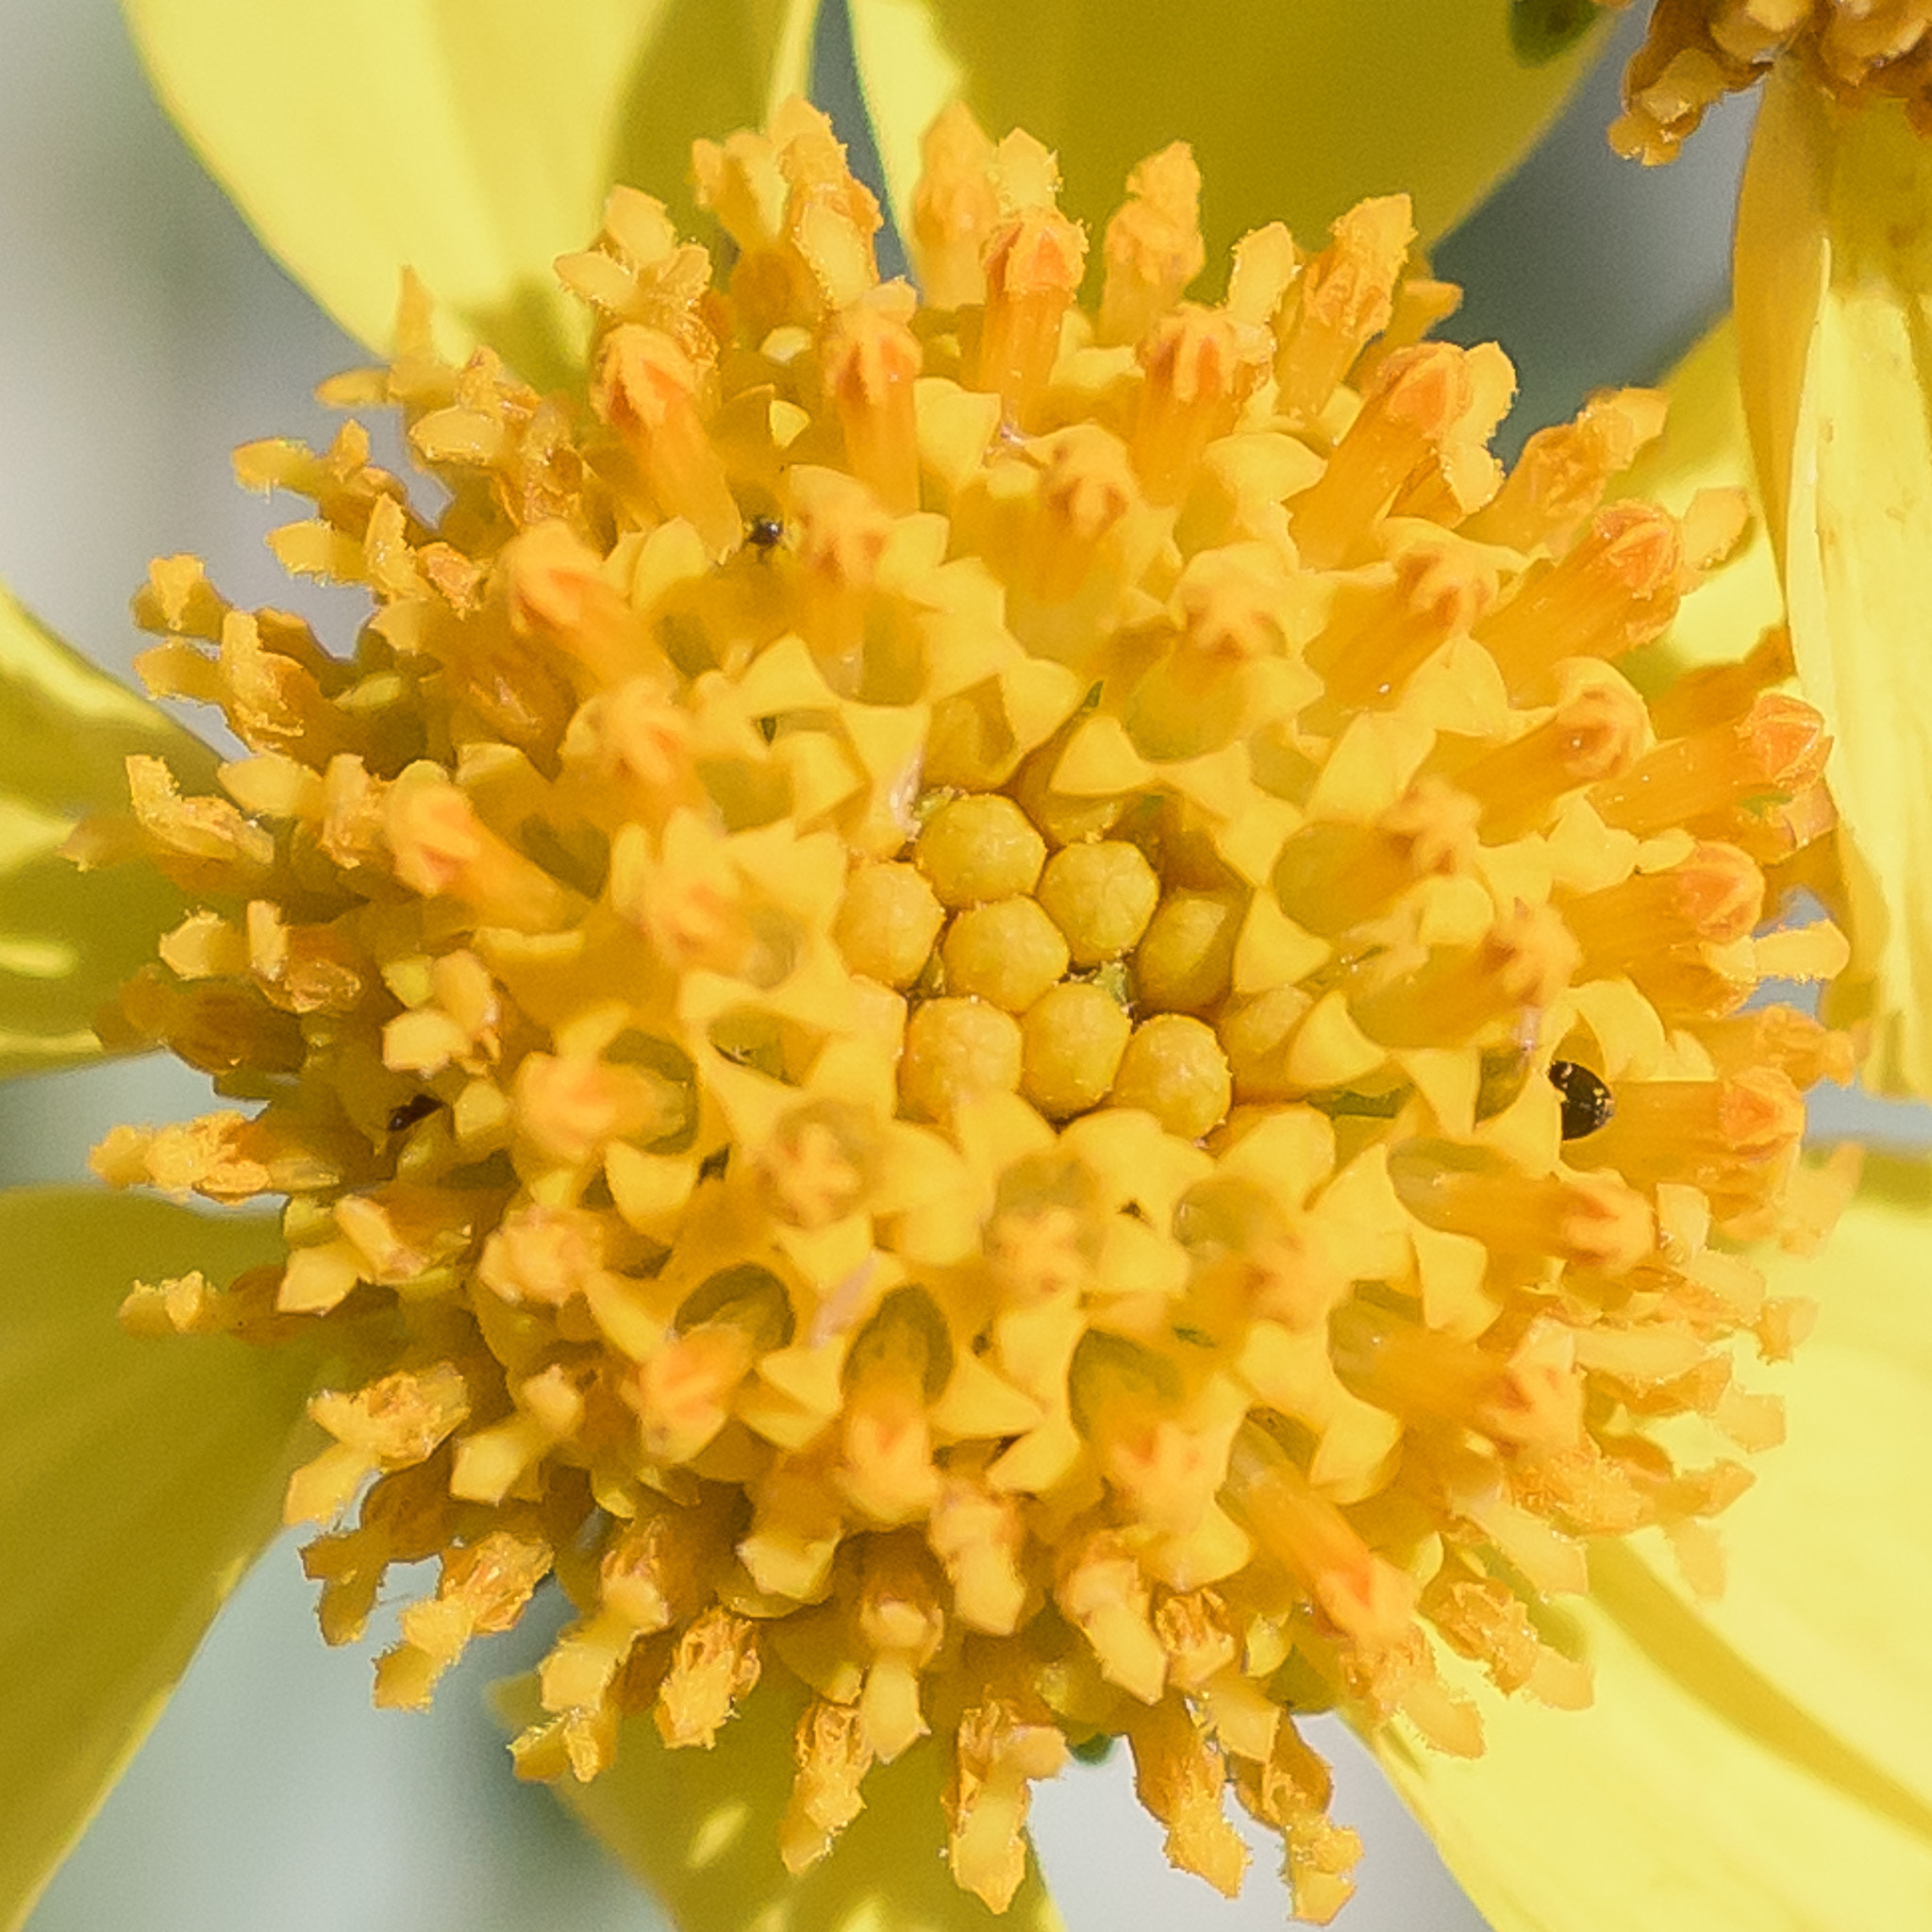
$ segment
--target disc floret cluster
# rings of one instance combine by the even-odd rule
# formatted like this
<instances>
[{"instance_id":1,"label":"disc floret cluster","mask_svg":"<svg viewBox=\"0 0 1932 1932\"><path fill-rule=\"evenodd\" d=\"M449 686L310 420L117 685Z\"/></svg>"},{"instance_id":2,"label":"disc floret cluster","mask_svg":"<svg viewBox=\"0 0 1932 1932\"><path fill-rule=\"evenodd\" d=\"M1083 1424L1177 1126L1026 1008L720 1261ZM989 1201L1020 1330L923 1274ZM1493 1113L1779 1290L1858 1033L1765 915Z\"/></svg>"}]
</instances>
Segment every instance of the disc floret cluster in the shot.
<instances>
[{"instance_id":1,"label":"disc floret cluster","mask_svg":"<svg viewBox=\"0 0 1932 1932\"><path fill-rule=\"evenodd\" d=\"M1686 0L1653 11L1644 44L1633 58L1624 75L1625 112L1611 129L1612 143L1624 154L1652 163L1672 160L1709 109L1729 94L1755 87L1779 63L1790 63L1831 97L1846 106L1878 100L1898 100L1920 133L1932 132L1932 0Z\"/></svg>"},{"instance_id":2,"label":"disc floret cluster","mask_svg":"<svg viewBox=\"0 0 1932 1932\"><path fill-rule=\"evenodd\" d=\"M313 503L273 540L288 569L366 586L374 614L341 657L289 614L231 608L188 558L159 561L140 602L151 689L216 705L245 747L207 797L135 758L130 816L83 829L79 858L158 864L195 904L108 1024L209 1071L231 1106L186 1125L117 1130L95 1155L105 1178L230 1203L284 1199L285 1266L139 1285L123 1316L136 1329L323 1339L332 1365L310 1410L326 1441L289 1489L331 1642L360 1636L392 1564L440 1565L375 1673L378 1702L416 1707L474 1637L508 1627L553 1575L577 1610L540 1671L541 1718L512 1746L525 1776L593 1778L639 1717L673 1747L703 1747L777 1679L805 1687L783 1857L803 1869L863 1806L867 1774L932 1732L953 1762L942 1825L958 1882L1000 1908L1020 1882L1029 1787L1080 1744L1124 1736L1174 1860L1232 1893L1247 1861L1224 1790L1278 1831L1298 1912L1331 1917L1358 1849L1296 1720L1326 1707L1458 1754L1481 1750L1479 1709L1441 1667L1451 1652L1508 1691L1575 1706L1590 1684L1541 1607L1585 1585L1585 1540L1660 1525L1700 1582L1715 1578L1709 1527L1780 1423L1733 1362L1789 1352L1806 1310L1768 1297L1740 1243L1816 1239L1845 1180L1798 1164L1804 1087L1848 1065L1847 1042L1755 990L1837 970L1837 932L1765 924L1829 817L1818 715L1776 688L1790 667L1776 633L1737 662L1672 677L1653 645L1742 527L1738 499L1707 494L1675 513L1606 492L1662 420L1655 394L1601 394L1505 473L1488 447L1514 384L1503 353L1427 341L1456 294L1411 263L1407 203L1365 202L1310 253L1276 225L1240 243L1219 302L1187 299L1203 268L1194 164L1175 146L1137 168L1091 266L1043 148L950 113L929 134L910 239L924 296L875 273L877 210L819 114L801 104L694 157L700 196L731 242L716 258L639 192L614 192L596 245L558 264L594 318L587 394L537 395L487 351L445 362L411 290L393 365L327 385L334 404L396 409L441 508L377 466L353 420L325 452L271 441L240 452L242 478Z\"/></svg>"}]
</instances>

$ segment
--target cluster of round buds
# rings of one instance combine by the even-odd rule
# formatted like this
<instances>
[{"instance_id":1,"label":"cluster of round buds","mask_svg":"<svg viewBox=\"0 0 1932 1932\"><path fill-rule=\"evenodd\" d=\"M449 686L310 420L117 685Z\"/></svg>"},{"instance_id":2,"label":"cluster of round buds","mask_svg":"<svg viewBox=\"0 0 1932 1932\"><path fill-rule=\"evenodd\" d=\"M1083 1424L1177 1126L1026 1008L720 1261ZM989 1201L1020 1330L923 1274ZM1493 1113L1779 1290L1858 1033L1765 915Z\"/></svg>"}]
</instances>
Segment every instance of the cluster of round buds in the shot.
<instances>
[{"instance_id":1,"label":"cluster of round buds","mask_svg":"<svg viewBox=\"0 0 1932 1932\"><path fill-rule=\"evenodd\" d=\"M1618 152L1652 163L1672 160L1709 109L1727 94L1756 86L1776 62L1790 57L1823 89L1844 102L1874 97L1902 100L1918 130L1932 133L1932 0L1679 0L1655 8L1644 44L1631 60L1624 78L1625 113L1610 129ZM1599 6L1621 5L1623 0L1596 0Z\"/></svg>"},{"instance_id":2,"label":"cluster of round buds","mask_svg":"<svg viewBox=\"0 0 1932 1932\"><path fill-rule=\"evenodd\" d=\"M242 450L242 476L314 501L274 542L289 568L366 586L375 610L345 658L284 613L229 608L189 558L158 562L141 602L152 689L217 704L246 748L205 798L135 759L132 820L85 829L83 858L145 856L200 904L123 996L122 1031L168 1043L245 1107L104 1142L102 1175L227 1202L285 1195L286 1265L135 1290L131 1325L330 1336L340 1372L310 1407L329 1442L290 1487L330 1641L358 1637L391 1563L441 1562L376 1673L379 1702L415 1707L475 1634L506 1628L553 1574L578 1610L541 1669L541 1719L513 1745L525 1775L592 1777L644 1712L669 1746L704 1746L774 1677L806 1687L783 1857L802 1868L862 1805L865 1774L934 1731L954 1758L944 1823L958 1880L998 1908L1020 1881L1029 1786L1076 1745L1124 1736L1174 1859L1231 1893L1246 1860L1224 1791L1279 1832L1297 1910L1332 1915L1357 1849L1295 1719L1325 1707L1474 1754L1478 1709L1438 1671L1446 1649L1510 1690L1574 1706L1589 1681L1536 1607L1585 1583L1584 1539L1657 1524L1707 1581L1710 1518L1749 1480L1721 1444L1774 1441L1776 1406L1733 1382L1736 1345L1781 1357L1803 1323L1737 1252L1740 1238L1814 1239L1844 1176L1798 1163L1802 1087L1848 1064L1845 1041L1755 990L1836 970L1837 932L1764 924L1829 815L1820 731L1774 635L1742 661L1672 678L1649 646L1740 528L1738 500L1707 495L1679 516L1604 491L1661 421L1655 394L1601 394L1504 473L1486 446L1513 386L1504 355L1425 341L1455 291L1407 270L1407 203L1364 203L1312 254L1275 225L1244 239L1219 303L1183 299L1202 267L1193 162L1178 146L1141 164L1104 238L1097 309L1079 307L1088 238L1056 209L1053 158L1020 133L995 145L958 109L932 129L909 238L926 297L875 275L876 210L819 114L794 102L768 131L697 150L700 192L731 239L727 275L640 192L617 191L595 247L558 265L595 313L588 401L533 393L486 351L447 367L410 293L394 366L330 384L332 402L396 405L444 507L420 509L351 423L325 454L280 442Z\"/></svg>"}]
</instances>

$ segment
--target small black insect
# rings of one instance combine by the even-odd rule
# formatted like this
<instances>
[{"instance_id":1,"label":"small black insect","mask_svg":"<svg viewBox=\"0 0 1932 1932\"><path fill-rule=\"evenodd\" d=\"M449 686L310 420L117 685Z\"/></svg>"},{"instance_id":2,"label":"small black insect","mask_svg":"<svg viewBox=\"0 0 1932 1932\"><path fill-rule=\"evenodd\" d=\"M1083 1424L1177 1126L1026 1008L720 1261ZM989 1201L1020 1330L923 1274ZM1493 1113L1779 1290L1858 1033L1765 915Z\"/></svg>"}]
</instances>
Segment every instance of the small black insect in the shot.
<instances>
[{"instance_id":1,"label":"small black insect","mask_svg":"<svg viewBox=\"0 0 1932 1932\"><path fill-rule=\"evenodd\" d=\"M767 515L760 515L751 519L746 526L745 541L759 551L768 554L783 541L784 527L780 519Z\"/></svg>"},{"instance_id":2,"label":"small black insect","mask_svg":"<svg viewBox=\"0 0 1932 1932\"><path fill-rule=\"evenodd\" d=\"M1550 1064L1547 1075L1561 1098L1561 1139L1565 1141L1585 1138L1605 1126L1615 1115L1615 1099L1609 1087L1597 1074L1577 1063L1557 1059Z\"/></svg>"},{"instance_id":3,"label":"small black insect","mask_svg":"<svg viewBox=\"0 0 1932 1932\"><path fill-rule=\"evenodd\" d=\"M388 1132L400 1133L434 1112L444 1104L431 1093L424 1092L416 1095L392 1110L387 1121Z\"/></svg>"}]
</instances>

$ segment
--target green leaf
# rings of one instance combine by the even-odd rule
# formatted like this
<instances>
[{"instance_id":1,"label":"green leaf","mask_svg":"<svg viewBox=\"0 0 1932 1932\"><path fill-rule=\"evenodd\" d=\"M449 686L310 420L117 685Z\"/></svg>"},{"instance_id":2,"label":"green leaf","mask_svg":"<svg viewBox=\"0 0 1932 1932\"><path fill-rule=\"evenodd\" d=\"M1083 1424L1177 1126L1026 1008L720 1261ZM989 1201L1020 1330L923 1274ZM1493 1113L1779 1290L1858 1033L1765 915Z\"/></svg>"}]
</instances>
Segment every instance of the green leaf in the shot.
<instances>
[{"instance_id":1,"label":"green leaf","mask_svg":"<svg viewBox=\"0 0 1932 1932\"><path fill-rule=\"evenodd\" d=\"M91 1024L125 977L154 954L157 937L178 920L185 907L178 892L158 872L129 867L85 874L58 854L75 823L91 812L126 809L124 760L131 753L159 754L190 783L211 780L214 758L197 740L53 637L0 589L0 1076L55 1068L101 1056Z\"/></svg>"},{"instance_id":2,"label":"green leaf","mask_svg":"<svg viewBox=\"0 0 1932 1932\"><path fill-rule=\"evenodd\" d=\"M666 1750L648 1715L625 1721L614 1765L586 1786L565 1781L558 1794L631 1872L654 1890L675 1924L691 1932L744 1927L765 1932L1062 1932L1061 1922L1032 1864L1005 1916L995 1917L978 1899L956 1887L943 1856L943 1755L936 1740L924 1740L891 1765L873 1769L863 1786L866 1807L824 1858L796 1878L785 1872L775 1842L795 1770L791 1738L807 1699L796 1680L770 1666L711 1749ZM499 1715L518 1728L541 1717L532 1678L500 1687Z\"/></svg>"},{"instance_id":3,"label":"green leaf","mask_svg":"<svg viewBox=\"0 0 1932 1932\"><path fill-rule=\"evenodd\" d=\"M953 98L963 98L995 140L1018 125L1058 151L1068 211L1089 222L1097 240L1134 163L1177 138L1191 142L1203 176L1203 225L1211 265L1246 231L1279 218L1307 244L1320 244L1331 221L1360 198L1406 190L1415 197L1417 225L1426 240L1446 232L1527 151L1601 42L1601 31L1527 58L1516 42L1522 29L1507 0L1298 0L1296 5L1209 0L1183 8L1155 0L851 0L856 60L878 138L892 204L905 228L924 126Z\"/></svg>"},{"instance_id":4,"label":"green leaf","mask_svg":"<svg viewBox=\"0 0 1932 1932\"><path fill-rule=\"evenodd\" d=\"M1824 712L1837 741L1828 774L1850 844L1854 888L1866 887L1857 940L1862 964L1875 974L1874 1028L1868 1081L1932 1095L1932 713L1925 701L1926 664L1932 663L1932 599L1925 591L1932 552L1932 151L1895 101L1841 107L1781 67L1766 89L1740 204L1734 297L1745 405L1783 578L1797 666L1806 693Z\"/></svg>"},{"instance_id":5,"label":"green leaf","mask_svg":"<svg viewBox=\"0 0 1932 1932\"><path fill-rule=\"evenodd\" d=\"M402 266L413 266L452 318L451 347L489 341L533 382L564 380L582 356L582 314L551 273L556 257L591 243L608 187L622 180L661 197L688 222L691 141L760 123L775 101L803 88L816 0L572 0L560 7L522 0L329 0L329 4L261 4L261 0L124 0L130 24L158 96L260 238L342 325L375 347L390 342Z\"/></svg>"},{"instance_id":6,"label":"green leaf","mask_svg":"<svg viewBox=\"0 0 1932 1932\"><path fill-rule=\"evenodd\" d=\"M281 1491L308 1428L301 1417L311 1366L300 1349L255 1350L225 1339L140 1341L120 1332L114 1311L135 1276L155 1280L201 1268L216 1283L280 1251L273 1222L204 1216L165 1203L75 1189L0 1193L0 1248L8 1257L0 1387L0 1925L13 1931L150 1726L229 1589L278 1525Z\"/></svg>"},{"instance_id":7,"label":"green leaf","mask_svg":"<svg viewBox=\"0 0 1932 1932\"><path fill-rule=\"evenodd\" d=\"M1924 1165L1880 1172L1815 1263L1771 1262L1771 1291L1816 1295L1821 1319L1790 1367L1753 1378L1787 1397L1789 1441L1759 1463L1757 1485L1720 1520L1730 1576L1721 1601L1699 1605L1676 1582L1670 1563L1611 1545L1592 1557L1593 1595L1573 1613L1597 1673L1596 1706L1575 1714L1488 1698L1486 1756L1459 1764L1383 1743L1384 1763L1497 1932L1591 1932L1626 1924L1658 1932L1842 1932L1844 1927L1932 1924L1932 1651L1924 1641L1924 1607L1932 1585L1932 1190Z\"/></svg>"}]
</instances>

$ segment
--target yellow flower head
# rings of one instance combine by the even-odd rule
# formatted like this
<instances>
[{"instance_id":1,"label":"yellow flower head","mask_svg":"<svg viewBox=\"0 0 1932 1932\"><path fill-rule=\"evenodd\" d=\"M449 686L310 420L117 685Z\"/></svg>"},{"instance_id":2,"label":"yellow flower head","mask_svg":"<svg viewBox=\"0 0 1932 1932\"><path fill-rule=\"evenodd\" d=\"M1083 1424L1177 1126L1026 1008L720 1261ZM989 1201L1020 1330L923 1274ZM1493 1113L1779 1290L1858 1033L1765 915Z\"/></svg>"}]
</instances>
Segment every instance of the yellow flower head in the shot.
<instances>
[{"instance_id":1,"label":"yellow flower head","mask_svg":"<svg viewBox=\"0 0 1932 1932\"><path fill-rule=\"evenodd\" d=\"M375 609L345 658L285 613L231 608L188 558L158 562L141 602L151 689L216 704L249 751L195 798L154 758L131 758L132 820L83 829L83 860L143 858L199 902L124 994L117 1025L210 1072L237 1109L104 1142L103 1176L228 1202L285 1194L286 1266L138 1286L130 1327L329 1339L335 1366L310 1411L330 1441L289 1487L330 1641L359 1636L390 1564L438 1558L441 1575L376 1667L378 1702L416 1707L474 1636L508 1627L553 1573L579 1611L541 1669L541 1717L513 1746L525 1776L592 1778L637 1711L673 1746L708 1745L766 1676L808 1687L782 1855L802 1870L862 1806L866 1773L934 1731L952 1755L944 1819L958 1881L999 1908L1021 1882L1028 1788L1085 1742L1124 1735L1174 1858L1232 1893L1246 1861L1222 1791L1279 1830L1298 1911L1331 1916L1357 1852L1294 1714L1331 1707L1473 1755L1480 1724L1436 1671L1440 1644L1547 1703L1585 1702L1589 1677L1540 1605L1585 1583L1581 1538L1661 1524L1695 1578L1715 1574L1707 1522L1751 1479L1721 1447L1775 1441L1777 1407L1732 1377L1739 1345L1779 1357L1805 1325L1736 1252L1740 1239L1814 1240L1846 1178L1797 1165L1804 1086L1849 1064L1847 1042L1757 990L1837 969L1835 930L1762 928L1830 815L1818 776L1826 745L1774 632L1742 661L1657 684L1642 653L1741 527L1728 494L1672 513L1604 492L1661 422L1651 393L1601 394L1505 474L1487 447L1514 385L1503 354L1424 341L1456 294L1410 265L1407 203L1365 202L1311 255L1277 225L1244 239L1219 305L1183 299L1203 263L1192 158L1178 146L1142 162L1089 265L1044 148L951 113L931 130L909 236L928 302L875 274L876 208L820 114L794 101L762 132L698 145L696 181L730 241L723 268L641 192L616 191L595 247L558 265L597 318L588 396L538 395L486 351L448 367L412 290L393 366L330 384L334 403L396 407L434 492L415 502L352 423L323 454L275 441L242 452L242 478L313 500L274 541L290 569L365 585Z\"/></svg>"},{"instance_id":2,"label":"yellow flower head","mask_svg":"<svg viewBox=\"0 0 1932 1932\"><path fill-rule=\"evenodd\" d=\"M1794 65L1840 102L1891 98L1904 102L1921 132L1932 125L1932 5L1926 0L1680 0L1680 4L1659 6L1651 13L1645 43L1629 64L1624 82L1626 111L1610 131L1619 152L1650 162L1668 161L1696 128L1707 110L1728 93L1752 88L1780 60Z\"/></svg>"}]
</instances>

